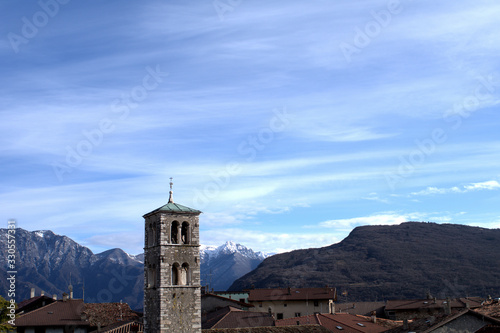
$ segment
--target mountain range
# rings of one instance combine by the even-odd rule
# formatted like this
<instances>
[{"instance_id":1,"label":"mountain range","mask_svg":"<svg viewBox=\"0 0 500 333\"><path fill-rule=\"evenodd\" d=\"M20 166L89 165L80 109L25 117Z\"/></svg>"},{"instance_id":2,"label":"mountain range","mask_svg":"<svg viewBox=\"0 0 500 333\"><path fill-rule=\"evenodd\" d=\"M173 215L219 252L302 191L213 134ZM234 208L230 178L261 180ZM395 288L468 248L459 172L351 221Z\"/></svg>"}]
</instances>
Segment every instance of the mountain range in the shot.
<instances>
[{"instance_id":1,"label":"mountain range","mask_svg":"<svg viewBox=\"0 0 500 333\"><path fill-rule=\"evenodd\" d=\"M488 229L463 225L409 222L398 225L386 226L364 226L355 228L342 242L325 247L301 250L269 256L230 241L218 247L200 246L202 284L216 290L240 290L252 288L287 287L321 287L326 285L336 287L339 295L339 301L375 301L380 300L422 298L429 293L437 297L490 296L499 297L500 291L500 229ZM17 257L17 302L29 298L31 288L35 288L38 296L42 290L49 296L55 294L59 297L72 285L75 298L84 298L86 302L126 302L134 309L141 309L143 302L143 255L130 255L119 249L113 249L97 254L67 237L55 234L51 231L28 231L17 228L16 233ZM0 229L0 248L5 249L0 259L0 273L7 276L7 229ZM6 296L9 282L4 278L0 283L0 295Z\"/></svg>"},{"instance_id":2,"label":"mountain range","mask_svg":"<svg viewBox=\"0 0 500 333\"><path fill-rule=\"evenodd\" d=\"M290 287L319 287L327 285L337 287L340 301L381 301L389 299L403 299L424 298L428 293L439 298L473 296L500 296L500 229L489 229L453 224L443 224L416 222L407 222L399 225L383 226L363 226L355 228L342 242L326 247L294 251L272 256L263 261L257 268L234 282L228 290L240 290L249 288Z\"/></svg>"},{"instance_id":3,"label":"mountain range","mask_svg":"<svg viewBox=\"0 0 500 333\"><path fill-rule=\"evenodd\" d=\"M143 305L144 254L131 255L118 248L95 254L89 249L64 236L58 235L49 230L30 232L20 228L16 229L17 271L17 302L29 298L31 288L35 288L37 296L43 291L48 296L56 295L60 298L63 292L68 293L71 284L75 298L84 298L86 302L118 302L122 300L130 305L134 309L141 309ZM218 247L200 246L202 277L211 277L211 287L220 290L226 290L235 279L247 273L258 265L267 256L232 242L228 242ZM7 250L7 229L0 229L0 248ZM7 277L7 255L0 256L0 272ZM3 278L0 282L0 295L6 296L9 289L7 280ZM201 284L207 285L210 280L204 279Z\"/></svg>"},{"instance_id":4,"label":"mountain range","mask_svg":"<svg viewBox=\"0 0 500 333\"><path fill-rule=\"evenodd\" d=\"M201 268L201 281L202 285L207 286L210 290L223 291L227 290L232 283L238 278L253 270L269 255L261 252L255 252L251 249L249 249L242 245L230 241L218 247L210 246L200 246Z\"/></svg>"}]
</instances>

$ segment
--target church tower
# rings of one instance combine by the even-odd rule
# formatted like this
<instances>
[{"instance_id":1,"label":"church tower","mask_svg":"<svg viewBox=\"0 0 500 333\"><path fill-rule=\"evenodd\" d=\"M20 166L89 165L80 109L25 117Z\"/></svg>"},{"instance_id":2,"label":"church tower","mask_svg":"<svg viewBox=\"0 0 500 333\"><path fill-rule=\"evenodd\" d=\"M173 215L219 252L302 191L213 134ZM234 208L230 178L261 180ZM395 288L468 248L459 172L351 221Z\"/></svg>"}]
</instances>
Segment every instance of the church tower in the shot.
<instances>
[{"instance_id":1,"label":"church tower","mask_svg":"<svg viewBox=\"0 0 500 333\"><path fill-rule=\"evenodd\" d=\"M200 211L173 202L172 181L171 177L170 188L170 197L167 204L143 216L145 220L145 249L144 266L145 270L144 305L145 333L163 333L167 332L184 333L201 333L201 299L200 276L199 233L199 219Z\"/></svg>"}]
</instances>

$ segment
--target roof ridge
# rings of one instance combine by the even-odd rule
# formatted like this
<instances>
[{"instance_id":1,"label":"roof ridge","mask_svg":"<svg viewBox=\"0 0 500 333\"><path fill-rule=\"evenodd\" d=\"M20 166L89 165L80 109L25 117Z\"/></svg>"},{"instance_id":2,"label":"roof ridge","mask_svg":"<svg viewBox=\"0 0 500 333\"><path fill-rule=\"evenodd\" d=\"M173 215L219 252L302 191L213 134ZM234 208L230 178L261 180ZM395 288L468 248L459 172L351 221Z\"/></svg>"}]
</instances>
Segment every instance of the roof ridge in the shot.
<instances>
[{"instance_id":1,"label":"roof ridge","mask_svg":"<svg viewBox=\"0 0 500 333\"><path fill-rule=\"evenodd\" d=\"M216 328L217 325L232 312L231 311L229 308L229 311L223 316L213 325L212 325L211 329ZM229 305L228 307L230 307Z\"/></svg>"},{"instance_id":2,"label":"roof ridge","mask_svg":"<svg viewBox=\"0 0 500 333\"><path fill-rule=\"evenodd\" d=\"M41 310L41 309L45 309L50 306L60 301L58 299L57 301L50 303L34 310L24 313L20 315L15 319L18 319L28 314L32 314Z\"/></svg>"},{"instance_id":3,"label":"roof ridge","mask_svg":"<svg viewBox=\"0 0 500 333\"><path fill-rule=\"evenodd\" d=\"M20 316L16 318L17 321L17 319L29 314L32 314L36 312L40 311L44 309L46 310L49 307L54 306L57 304L65 303L69 301L82 301L82 304L86 304L80 299L70 299L65 301L63 300L55 300L55 302L50 303L41 307L23 314L19 315Z\"/></svg>"}]
</instances>

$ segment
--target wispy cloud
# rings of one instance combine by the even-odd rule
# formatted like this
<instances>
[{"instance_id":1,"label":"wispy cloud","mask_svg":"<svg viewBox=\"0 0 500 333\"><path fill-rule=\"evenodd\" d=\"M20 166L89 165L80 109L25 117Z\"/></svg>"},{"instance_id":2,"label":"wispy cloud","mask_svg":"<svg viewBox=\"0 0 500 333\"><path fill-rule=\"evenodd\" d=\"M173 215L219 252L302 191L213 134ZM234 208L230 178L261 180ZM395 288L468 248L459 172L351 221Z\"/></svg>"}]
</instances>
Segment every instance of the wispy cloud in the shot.
<instances>
[{"instance_id":1,"label":"wispy cloud","mask_svg":"<svg viewBox=\"0 0 500 333\"><path fill-rule=\"evenodd\" d=\"M437 194L461 193L465 193L473 191L490 190L496 190L500 189L500 183L494 179L489 181L481 182L464 185L460 187L456 186L449 188L445 188L429 187L423 190L416 192L411 193L412 196L421 196Z\"/></svg>"},{"instance_id":2,"label":"wispy cloud","mask_svg":"<svg viewBox=\"0 0 500 333\"><path fill-rule=\"evenodd\" d=\"M431 215L427 213L414 213L402 214L395 212L382 212L384 213L379 213L368 216L357 217L351 218L330 220L319 223L319 226L326 228L345 228L347 229L362 225L392 225L410 221L421 221L431 219L434 221L443 222L447 222L452 219L448 216Z\"/></svg>"}]
</instances>

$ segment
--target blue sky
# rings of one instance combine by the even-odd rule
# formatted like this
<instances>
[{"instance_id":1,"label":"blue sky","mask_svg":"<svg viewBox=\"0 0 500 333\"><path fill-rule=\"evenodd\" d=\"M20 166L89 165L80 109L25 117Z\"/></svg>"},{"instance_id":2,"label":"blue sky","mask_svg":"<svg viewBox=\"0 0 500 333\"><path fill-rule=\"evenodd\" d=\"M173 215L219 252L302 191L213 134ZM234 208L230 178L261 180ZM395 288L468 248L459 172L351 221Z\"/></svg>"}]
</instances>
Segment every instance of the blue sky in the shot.
<instances>
[{"instance_id":1,"label":"blue sky","mask_svg":"<svg viewBox=\"0 0 500 333\"><path fill-rule=\"evenodd\" d=\"M499 130L500 65L497 58L500 50L500 4L494 1L325 1L253 1L249 0L181 1L40 1L1 1L0 80L0 153L1 169L0 214L6 228L8 219L15 218L19 227L29 230L49 229L68 236L97 252L118 246L133 254L143 252L143 214L168 202L169 176L174 178L174 201L203 211L201 218L201 243L217 246L230 239L257 250L275 252L328 245L342 240L355 226L373 224L397 224L408 220L456 223L492 228L500 228L500 143Z\"/></svg>"}]
</instances>

